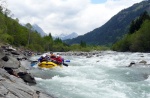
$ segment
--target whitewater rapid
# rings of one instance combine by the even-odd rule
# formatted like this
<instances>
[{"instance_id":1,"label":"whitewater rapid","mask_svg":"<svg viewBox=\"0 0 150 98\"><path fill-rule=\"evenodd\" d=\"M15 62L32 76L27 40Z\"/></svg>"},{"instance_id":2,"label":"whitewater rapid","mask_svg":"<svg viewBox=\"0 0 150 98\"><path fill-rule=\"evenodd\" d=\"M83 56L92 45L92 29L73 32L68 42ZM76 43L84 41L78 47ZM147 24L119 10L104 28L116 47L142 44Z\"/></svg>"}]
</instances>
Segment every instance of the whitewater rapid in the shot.
<instances>
[{"instance_id":1,"label":"whitewater rapid","mask_svg":"<svg viewBox=\"0 0 150 98\"><path fill-rule=\"evenodd\" d=\"M97 53L99 54L93 55L90 59L85 56L62 56L66 59L71 61L67 63L70 66L68 67L63 66L63 68L59 67L51 70L43 70L39 69L35 66L34 65L35 68L30 72L36 77L37 85L37 86L44 90L48 93L56 97L57 98L150 98L150 77L149 79L150 71L150 67L147 65L139 64L138 66L126 67L131 63L129 62L135 61L133 62L138 63L143 60L147 61L147 64L150 64L150 53L131 53L127 52L125 53L110 51L105 51L101 52Z\"/></svg>"}]
</instances>

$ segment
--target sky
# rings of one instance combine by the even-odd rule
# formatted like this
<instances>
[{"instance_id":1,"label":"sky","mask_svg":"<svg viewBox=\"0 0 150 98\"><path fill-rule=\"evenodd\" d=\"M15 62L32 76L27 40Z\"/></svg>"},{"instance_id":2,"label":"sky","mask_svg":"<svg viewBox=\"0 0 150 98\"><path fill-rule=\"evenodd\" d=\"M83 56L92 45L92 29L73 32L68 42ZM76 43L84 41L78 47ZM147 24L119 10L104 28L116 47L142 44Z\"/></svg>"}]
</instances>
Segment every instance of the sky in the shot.
<instances>
[{"instance_id":1,"label":"sky","mask_svg":"<svg viewBox=\"0 0 150 98\"><path fill-rule=\"evenodd\" d=\"M17 18L19 19L19 23L24 24L28 23L32 24L36 24L41 27L44 31L46 34L51 33L53 37L54 36L62 34L69 34L75 31L78 35L82 35L91 31L101 26L105 23L112 17L118 13L120 11L133 5L133 4L141 2L143 0L6 0L7 4L7 8L12 11L11 12L12 16L14 19Z\"/></svg>"}]
</instances>

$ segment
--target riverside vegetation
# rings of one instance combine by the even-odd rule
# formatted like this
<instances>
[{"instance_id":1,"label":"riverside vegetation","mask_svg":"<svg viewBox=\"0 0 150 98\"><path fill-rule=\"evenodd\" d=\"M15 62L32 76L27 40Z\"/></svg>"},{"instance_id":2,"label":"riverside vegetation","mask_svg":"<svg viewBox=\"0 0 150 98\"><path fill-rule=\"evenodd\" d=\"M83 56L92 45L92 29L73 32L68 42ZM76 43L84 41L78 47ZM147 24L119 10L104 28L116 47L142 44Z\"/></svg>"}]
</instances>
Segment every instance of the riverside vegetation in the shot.
<instances>
[{"instance_id":1,"label":"riverside vegetation","mask_svg":"<svg viewBox=\"0 0 150 98\"><path fill-rule=\"evenodd\" d=\"M52 37L50 32L49 35L42 37L37 31L33 30L32 25L29 23L22 25L19 24L19 19L12 19L11 16L10 10L9 10L1 5L0 8L0 40L1 44L5 44L7 43L13 46L14 46L31 50L38 52L51 51L58 51L62 52L71 51L82 51L101 50L107 50L111 48L112 50L119 51L130 51L137 52L135 51L143 52L147 52L150 50L149 41L149 29L150 25L149 20L150 22L149 16L149 12L145 12L139 17L132 21L131 25L128 23L130 26L129 30L125 30L128 31L130 32L124 36L121 40L112 45L109 45L109 47L94 45L88 44L84 41L80 40L80 42L79 44L75 43L71 45L69 45L64 42L60 39L59 38L53 39L53 37ZM105 45L106 45L110 43L106 43ZM145 4L145 2L142 3Z\"/></svg>"},{"instance_id":2,"label":"riverside vegetation","mask_svg":"<svg viewBox=\"0 0 150 98\"><path fill-rule=\"evenodd\" d=\"M149 13L150 13L150 0L143 0L142 2L136 3L129 7L125 9L123 9L115 15L103 25L92 30L83 35L81 35L77 37L70 40L66 40L65 42L69 44L80 43L81 40L87 43L87 44L102 45L112 46L116 41L121 39L124 35L128 33L129 29L129 27L130 23L138 17L140 16L140 14L146 11ZM105 17L105 15L102 16Z\"/></svg>"},{"instance_id":3,"label":"riverside vegetation","mask_svg":"<svg viewBox=\"0 0 150 98\"><path fill-rule=\"evenodd\" d=\"M81 51L79 50L83 51L98 50L107 49L107 47L97 46L92 46L86 45L86 43L81 41L81 43L79 44L69 45L65 44L62 40L58 38L54 39L52 37L50 32L49 35L42 37L37 31L33 30L33 29L30 23L24 24L26 25L20 25L19 22L19 18L13 19L9 16L11 16L10 10L9 10L1 5L0 8L0 40L1 44L5 44L7 43L14 46L18 47L22 47L28 49L39 52L50 51L71 51L69 50Z\"/></svg>"},{"instance_id":4,"label":"riverside vegetation","mask_svg":"<svg viewBox=\"0 0 150 98\"><path fill-rule=\"evenodd\" d=\"M75 44L69 45L65 43L60 39L59 38L53 39L53 37L52 37L50 32L49 35L42 37L37 31L33 30L33 29L30 23L25 24L24 26L19 24L19 19L12 19L11 16L10 10L9 10L2 5L0 7L0 40L1 44L5 44L7 43L14 46L31 50L38 52L51 51L58 51L62 52L71 51L82 51L101 50L106 50L110 48L111 46L109 48L104 46L90 45L85 42L81 40L79 44ZM131 24L129 29L129 33L126 35L124 35L123 39L114 44L111 49L115 50L116 51L132 51L137 52L135 51L147 52L150 50L149 31L150 24L150 20L149 16L147 12L144 12L142 15L135 20L133 20Z\"/></svg>"},{"instance_id":5,"label":"riverside vegetation","mask_svg":"<svg viewBox=\"0 0 150 98\"><path fill-rule=\"evenodd\" d=\"M125 52L125 51L138 52L150 52L150 17L147 12L144 12L142 15L135 20L133 21L132 22L129 29L129 33L124 36L121 40L115 43L112 47L112 49L116 51L120 51Z\"/></svg>"},{"instance_id":6,"label":"riverside vegetation","mask_svg":"<svg viewBox=\"0 0 150 98\"><path fill-rule=\"evenodd\" d=\"M76 51L81 51L100 50L104 50L109 49L109 48L102 46L87 45L85 42L81 41L80 44L66 45L60 38L53 39L50 32L49 35L42 37L41 36L37 31L32 30L32 27L30 23L28 23L24 26L20 25L18 19L12 19L10 16L10 11L2 6L0 6L0 47L4 44L10 44L14 46L31 50L39 52L50 51L71 51L69 50ZM42 93L41 91L39 95L39 90L26 84L25 81L20 78L16 77L14 73L14 75L10 75L3 67L9 66L12 65L11 68L15 69L17 73L17 75L21 71L27 72L26 68L23 68L22 66L17 59L13 59L16 57L9 56L10 60L11 61L6 62L1 59L7 54L2 53L6 51L2 51L4 50L0 51L0 97L4 97L11 98L15 97L18 98L25 98L25 96L29 98L39 98L37 97L44 98L49 98L52 96ZM115 43L112 47L113 50L118 51L129 51L138 52L136 51L145 52L149 52L150 50L150 21L150 17L147 12L144 12L143 14L131 23L129 31L129 33L123 37L123 39Z\"/></svg>"}]
</instances>

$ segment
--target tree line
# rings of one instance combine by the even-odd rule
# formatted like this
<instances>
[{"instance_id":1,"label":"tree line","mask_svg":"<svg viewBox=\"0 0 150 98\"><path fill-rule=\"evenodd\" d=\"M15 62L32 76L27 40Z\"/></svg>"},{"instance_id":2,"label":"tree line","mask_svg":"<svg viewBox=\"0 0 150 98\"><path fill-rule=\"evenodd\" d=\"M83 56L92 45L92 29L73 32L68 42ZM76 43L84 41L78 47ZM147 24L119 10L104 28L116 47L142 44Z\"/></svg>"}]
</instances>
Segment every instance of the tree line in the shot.
<instances>
[{"instance_id":1,"label":"tree line","mask_svg":"<svg viewBox=\"0 0 150 98\"><path fill-rule=\"evenodd\" d=\"M57 52L66 51L85 51L96 50L107 49L106 47L96 46L90 46L86 45L86 43L82 41L81 42L80 44L67 45L67 44L63 42L60 38L53 39L50 32L47 36L42 37L37 31L33 30L32 25L29 23L28 23L24 25L19 24L19 20L18 18L14 19L12 19L10 14L10 10L9 10L1 5L0 8L0 42L4 44L9 44L14 46L23 48L28 49L34 51L42 52L47 51L59 51Z\"/></svg>"},{"instance_id":2,"label":"tree line","mask_svg":"<svg viewBox=\"0 0 150 98\"><path fill-rule=\"evenodd\" d=\"M150 31L149 33L150 29L150 17L149 15L146 11L139 16L141 17L139 17L133 21L131 22L128 34L127 34L119 41L115 43L112 47L112 49L116 51L120 51L125 52L125 51L138 52L150 52Z\"/></svg>"}]
</instances>

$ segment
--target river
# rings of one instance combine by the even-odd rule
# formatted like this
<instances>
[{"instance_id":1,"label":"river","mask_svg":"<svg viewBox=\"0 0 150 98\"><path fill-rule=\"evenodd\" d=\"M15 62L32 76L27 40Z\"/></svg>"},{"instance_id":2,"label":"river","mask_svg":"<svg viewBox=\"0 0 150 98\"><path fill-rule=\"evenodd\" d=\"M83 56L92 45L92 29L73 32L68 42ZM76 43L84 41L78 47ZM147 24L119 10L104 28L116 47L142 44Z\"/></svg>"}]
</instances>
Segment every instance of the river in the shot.
<instances>
[{"instance_id":1,"label":"river","mask_svg":"<svg viewBox=\"0 0 150 98\"><path fill-rule=\"evenodd\" d=\"M70 67L63 66L63 68L60 67L58 68L46 70L46 69L42 70L37 68L37 66L34 66L34 69L30 72L36 77L37 85L37 86L44 90L48 93L55 96L57 98L150 98L150 77L149 79L150 71L150 67L147 65L139 64L135 66L134 64L132 67L125 67L128 66L133 60L136 64L143 60L147 61L148 64L150 64L150 53L132 53L128 52L124 53L111 51L103 51L96 55L91 56L93 57L88 58L85 56L62 56L66 59L68 59L71 61L67 63ZM33 57L36 58L38 57Z\"/></svg>"}]
</instances>

